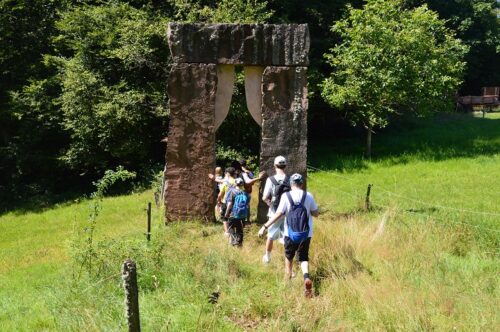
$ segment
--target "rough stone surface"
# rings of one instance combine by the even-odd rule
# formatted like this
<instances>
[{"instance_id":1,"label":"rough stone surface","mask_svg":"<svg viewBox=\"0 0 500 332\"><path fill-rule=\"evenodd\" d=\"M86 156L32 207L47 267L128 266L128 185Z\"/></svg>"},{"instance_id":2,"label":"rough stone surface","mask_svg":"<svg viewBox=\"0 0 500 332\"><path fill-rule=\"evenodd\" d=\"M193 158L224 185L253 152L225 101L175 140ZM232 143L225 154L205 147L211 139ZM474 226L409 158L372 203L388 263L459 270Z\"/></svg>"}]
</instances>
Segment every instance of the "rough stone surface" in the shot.
<instances>
[{"instance_id":1,"label":"rough stone surface","mask_svg":"<svg viewBox=\"0 0 500 332\"><path fill-rule=\"evenodd\" d=\"M308 26L304 24L283 24L279 25L265 24L201 24L179 23L169 23L168 32L168 40L173 60L177 63L205 63L274 66L308 66L308 54L310 42Z\"/></svg>"},{"instance_id":2,"label":"rough stone surface","mask_svg":"<svg viewBox=\"0 0 500 332\"><path fill-rule=\"evenodd\" d=\"M260 170L265 170L269 175L274 174L274 158L278 155L286 156L288 163L286 170L287 174L299 173L306 177L307 167L307 110L308 106L307 95L307 79L305 67L279 67L269 66L264 71L262 81L262 138L260 160ZM259 196L258 218L261 223L266 221L267 205L261 201L262 191Z\"/></svg>"},{"instance_id":3,"label":"rough stone surface","mask_svg":"<svg viewBox=\"0 0 500 332\"><path fill-rule=\"evenodd\" d=\"M165 197L166 213L167 221L201 219L210 221L214 218L214 206L215 202L213 182L206 176L215 168L215 106L217 79L217 69L215 64L174 64L170 73L168 85L168 93L170 100L170 118L167 151L167 162L166 179L168 184Z\"/></svg>"}]
</instances>

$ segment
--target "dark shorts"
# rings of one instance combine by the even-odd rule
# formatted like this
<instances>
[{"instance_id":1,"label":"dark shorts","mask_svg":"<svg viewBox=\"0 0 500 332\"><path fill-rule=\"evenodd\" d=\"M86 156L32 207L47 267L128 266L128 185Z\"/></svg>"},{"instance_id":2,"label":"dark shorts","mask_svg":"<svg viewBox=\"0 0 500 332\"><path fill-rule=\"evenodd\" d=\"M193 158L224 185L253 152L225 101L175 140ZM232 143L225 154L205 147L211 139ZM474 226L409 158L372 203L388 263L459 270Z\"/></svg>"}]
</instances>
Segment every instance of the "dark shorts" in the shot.
<instances>
[{"instance_id":1,"label":"dark shorts","mask_svg":"<svg viewBox=\"0 0 500 332\"><path fill-rule=\"evenodd\" d=\"M296 253L300 262L309 260L308 255L311 238L310 237L303 241L299 243L295 243L291 241L291 239L287 236L285 236L284 241L285 256L289 261L293 260Z\"/></svg>"}]
</instances>

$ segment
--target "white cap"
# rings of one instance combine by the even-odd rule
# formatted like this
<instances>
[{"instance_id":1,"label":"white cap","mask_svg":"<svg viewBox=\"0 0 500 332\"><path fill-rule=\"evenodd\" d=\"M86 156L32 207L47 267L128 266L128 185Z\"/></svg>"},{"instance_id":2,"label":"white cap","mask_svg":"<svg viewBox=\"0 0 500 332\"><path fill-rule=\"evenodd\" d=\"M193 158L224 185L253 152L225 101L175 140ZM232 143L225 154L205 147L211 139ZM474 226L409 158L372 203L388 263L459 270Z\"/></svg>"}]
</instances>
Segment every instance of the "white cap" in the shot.
<instances>
[{"instance_id":1,"label":"white cap","mask_svg":"<svg viewBox=\"0 0 500 332\"><path fill-rule=\"evenodd\" d=\"M281 156L276 156L278 157L275 157L274 161L274 165L281 166L285 166L287 165L287 161L286 161L285 157Z\"/></svg>"}]
</instances>

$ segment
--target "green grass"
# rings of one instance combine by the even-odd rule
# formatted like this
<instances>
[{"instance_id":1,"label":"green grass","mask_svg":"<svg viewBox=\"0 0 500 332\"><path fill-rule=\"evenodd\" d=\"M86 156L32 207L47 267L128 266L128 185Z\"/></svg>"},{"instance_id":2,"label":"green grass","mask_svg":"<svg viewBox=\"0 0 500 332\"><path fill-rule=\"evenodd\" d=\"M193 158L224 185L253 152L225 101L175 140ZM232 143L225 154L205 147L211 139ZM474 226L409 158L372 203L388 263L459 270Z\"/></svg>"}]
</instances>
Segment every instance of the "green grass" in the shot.
<instances>
[{"instance_id":1,"label":"green grass","mask_svg":"<svg viewBox=\"0 0 500 332\"><path fill-rule=\"evenodd\" d=\"M393 330L496 330L500 323L498 308L500 304L499 272L500 208L498 201L500 186L500 115L488 114L486 119L460 115L405 122L375 135L373 161L357 157L363 146L362 139L340 140L311 147L310 164L325 171L310 172L308 185L324 212L315 224L315 233L311 249L311 268L317 296L309 302L302 298L300 277L288 282L283 279L282 247L278 245L269 266L261 265L264 241L256 237L258 226L247 229L244 247L239 250L228 246L223 240L221 226L192 223L176 223L164 228L161 209L154 209L154 234L152 243L145 242L145 206L153 197L151 192L105 199L98 219L93 274L82 273L71 257L81 254L81 248L73 248L73 239L84 226L89 214L89 202L70 203L37 213L11 213L0 216L0 330L52 330L63 331L86 330L127 330L123 315L123 294L119 275L121 264L127 256L138 261L142 328L147 331L234 331L251 329L277 331ZM371 199L374 208L368 212L361 209L368 183L373 184ZM218 287L222 290L218 305L208 304L206 297Z\"/></svg>"}]
</instances>

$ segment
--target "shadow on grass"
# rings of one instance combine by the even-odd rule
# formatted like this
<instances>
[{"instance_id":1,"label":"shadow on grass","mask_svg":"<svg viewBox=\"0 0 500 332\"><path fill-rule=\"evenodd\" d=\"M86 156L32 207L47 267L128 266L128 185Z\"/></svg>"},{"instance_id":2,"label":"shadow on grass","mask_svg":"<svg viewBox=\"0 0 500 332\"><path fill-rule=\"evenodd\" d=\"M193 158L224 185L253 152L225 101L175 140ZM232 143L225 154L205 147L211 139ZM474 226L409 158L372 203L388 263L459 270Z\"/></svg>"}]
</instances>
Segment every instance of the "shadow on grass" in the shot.
<instances>
[{"instance_id":1,"label":"shadow on grass","mask_svg":"<svg viewBox=\"0 0 500 332\"><path fill-rule=\"evenodd\" d=\"M40 194L27 197L18 197L14 199L3 200L0 205L0 216L12 212L17 216L32 212L39 213L53 208L56 206L71 204L77 202L83 198L85 198L84 192L70 192L59 194Z\"/></svg>"},{"instance_id":2,"label":"shadow on grass","mask_svg":"<svg viewBox=\"0 0 500 332\"><path fill-rule=\"evenodd\" d=\"M372 162L382 162L388 165L403 164L417 160L430 160L437 161L455 158L467 158L490 155L500 153L500 117L490 118L484 118L474 117L469 114L440 114L427 118L407 118L396 121L389 127L372 136ZM310 162L312 166L327 170L348 171L365 169L370 162L363 157L364 149L364 132L357 129L352 129L358 131L358 136L354 138L333 138L328 142L310 142Z\"/></svg>"},{"instance_id":3,"label":"shadow on grass","mask_svg":"<svg viewBox=\"0 0 500 332\"><path fill-rule=\"evenodd\" d=\"M38 213L58 207L76 203L82 200L88 199L95 188L89 185L85 186L81 185L80 189L76 186L73 190L56 193L50 192L36 192L30 195L29 189L18 195L13 195L6 197L0 197L0 216L8 213L12 213L17 216L29 213ZM140 192L148 189L147 187L141 186L134 188L130 182L118 183L113 186L105 196L109 197L132 193L132 191Z\"/></svg>"}]
</instances>

